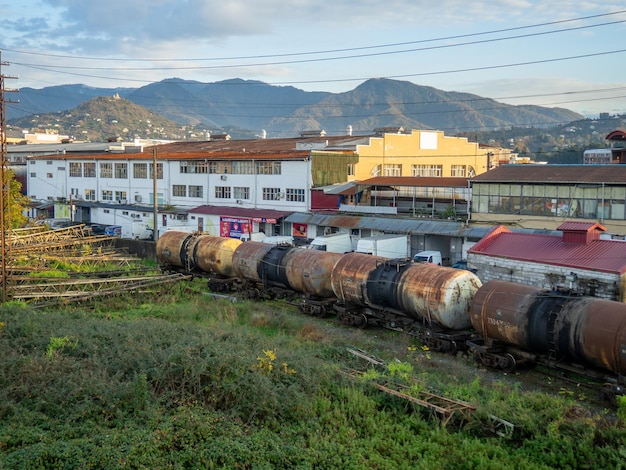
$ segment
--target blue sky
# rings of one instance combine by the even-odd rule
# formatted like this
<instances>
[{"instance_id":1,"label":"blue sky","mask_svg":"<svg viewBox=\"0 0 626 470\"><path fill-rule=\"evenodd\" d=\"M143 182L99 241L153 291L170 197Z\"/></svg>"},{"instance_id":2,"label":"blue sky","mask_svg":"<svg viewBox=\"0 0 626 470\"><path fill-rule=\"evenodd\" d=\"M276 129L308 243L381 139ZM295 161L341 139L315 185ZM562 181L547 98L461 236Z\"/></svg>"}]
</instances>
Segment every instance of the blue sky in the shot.
<instances>
[{"instance_id":1,"label":"blue sky","mask_svg":"<svg viewBox=\"0 0 626 470\"><path fill-rule=\"evenodd\" d=\"M102 2L79 0L0 0L2 61L11 65L1 67L4 75L18 75L19 79L5 81L8 88L38 87L74 83L103 87L138 87L173 76L207 83L236 77L312 91L345 92L370 78L388 77L449 91L468 92L511 104L530 104L567 108L592 117L600 112L626 113L626 5L620 2L505 0L483 1L431 0L359 0L227 0L109 0Z\"/></svg>"}]
</instances>

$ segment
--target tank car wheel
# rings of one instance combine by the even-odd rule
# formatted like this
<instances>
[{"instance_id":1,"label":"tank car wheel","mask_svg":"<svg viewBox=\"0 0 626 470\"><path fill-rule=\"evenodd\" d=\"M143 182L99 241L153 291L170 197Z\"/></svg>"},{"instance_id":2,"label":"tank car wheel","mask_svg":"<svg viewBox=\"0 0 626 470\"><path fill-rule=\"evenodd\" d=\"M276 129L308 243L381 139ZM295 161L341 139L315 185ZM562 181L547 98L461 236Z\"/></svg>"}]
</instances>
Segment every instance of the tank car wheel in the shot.
<instances>
[{"instance_id":1,"label":"tank car wheel","mask_svg":"<svg viewBox=\"0 0 626 470\"><path fill-rule=\"evenodd\" d=\"M505 372L508 373L512 373L516 368L516 363L515 358L510 354L508 353L502 356L503 360L500 365L501 369Z\"/></svg>"},{"instance_id":2,"label":"tank car wheel","mask_svg":"<svg viewBox=\"0 0 626 470\"><path fill-rule=\"evenodd\" d=\"M446 351L448 354L455 355L458 353L458 347L456 342L454 341L450 341L449 344L449 346Z\"/></svg>"},{"instance_id":3,"label":"tank car wheel","mask_svg":"<svg viewBox=\"0 0 626 470\"><path fill-rule=\"evenodd\" d=\"M363 329L367 327L368 323L367 317L364 314L354 315L354 321L353 325L359 328Z\"/></svg>"}]
</instances>

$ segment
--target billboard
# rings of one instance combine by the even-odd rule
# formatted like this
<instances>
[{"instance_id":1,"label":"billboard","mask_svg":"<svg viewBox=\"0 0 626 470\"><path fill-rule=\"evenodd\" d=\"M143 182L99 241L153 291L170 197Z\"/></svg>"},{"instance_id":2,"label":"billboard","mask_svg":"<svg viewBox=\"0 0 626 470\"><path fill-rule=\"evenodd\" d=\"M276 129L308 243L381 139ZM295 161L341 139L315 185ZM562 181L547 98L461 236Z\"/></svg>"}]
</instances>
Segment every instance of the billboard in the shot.
<instances>
[{"instance_id":1,"label":"billboard","mask_svg":"<svg viewBox=\"0 0 626 470\"><path fill-rule=\"evenodd\" d=\"M242 234L246 233L250 233L251 229L250 224L250 219L246 218L228 217L220 217L220 236L224 237L240 239Z\"/></svg>"}]
</instances>

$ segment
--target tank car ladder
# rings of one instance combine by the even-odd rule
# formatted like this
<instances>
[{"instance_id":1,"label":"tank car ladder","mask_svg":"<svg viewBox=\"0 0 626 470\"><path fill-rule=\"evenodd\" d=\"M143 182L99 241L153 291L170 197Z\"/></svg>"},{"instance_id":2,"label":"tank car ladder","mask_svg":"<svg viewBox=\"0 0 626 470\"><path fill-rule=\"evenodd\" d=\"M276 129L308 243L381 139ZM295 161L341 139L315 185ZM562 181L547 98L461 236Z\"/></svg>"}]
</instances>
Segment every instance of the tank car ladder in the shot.
<instances>
[{"instance_id":1,"label":"tank car ladder","mask_svg":"<svg viewBox=\"0 0 626 470\"><path fill-rule=\"evenodd\" d=\"M561 300L549 311L546 329L546 335L548 350L547 365L552 366L556 364L558 354L557 339L555 336L556 323L563 308L563 300Z\"/></svg>"}]
</instances>

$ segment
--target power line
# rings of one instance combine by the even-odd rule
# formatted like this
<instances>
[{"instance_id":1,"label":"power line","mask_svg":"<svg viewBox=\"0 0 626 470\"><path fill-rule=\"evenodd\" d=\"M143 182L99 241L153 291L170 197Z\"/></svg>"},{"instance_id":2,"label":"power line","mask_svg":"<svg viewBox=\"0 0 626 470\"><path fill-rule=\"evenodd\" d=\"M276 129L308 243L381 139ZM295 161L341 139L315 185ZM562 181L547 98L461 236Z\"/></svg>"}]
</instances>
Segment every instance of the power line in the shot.
<instances>
[{"instance_id":1,"label":"power line","mask_svg":"<svg viewBox=\"0 0 626 470\"><path fill-rule=\"evenodd\" d=\"M229 57L197 58L167 58L163 59L139 58L130 58L126 59L86 56L52 54L10 49L3 50L17 53L47 57L77 59L82 60L121 61L146 62L207 61L242 60L279 57L289 57L335 53L394 47L435 42L509 32L567 23L622 14L626 12L626 10L612 12L575 18L528 25L473 33L420 40L374 45L369 45L350 48L277 54L271 54ZM556 33L620 23L625 21L615 21L606 23L584 26L530 34L536 35ZM495 41L527 36L522 35L505 38L493 39ZM454 47L467 44L462 43L455 45L436 46L439 47Z\"/></svg>"},{"instance_id":2,"label":"power line","mask_svg":"<svg viewBox=\"0 0 626 470\"><path fill-rule=\"evenodd\" d=\"M497 42L507 40L531 37L564 32L602 26L617 24L626 22L626 20L612 22L594 25L575 27L559 30L540 32L501 38L495 38L468 42L457 44L448 44L410 49L343 56L306 59L258 63L252 63L225 65L213 65L178 67L149 67L145 68L125 67L118 67L113 70L124 72L133 71L147 71L170 70L180 71L185 70L201 70L269 66L331 61L401 54L448 48ZM55 65L50 67L57 69L100 70L111 70L111 67L101 67L67 66ZM16 65L25 66L35 66L38 64L32 64L15 62Z\"/></svg>"}]
</instances>

